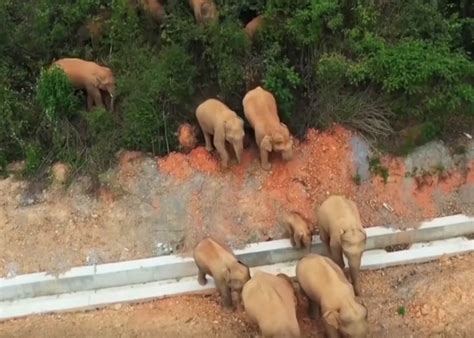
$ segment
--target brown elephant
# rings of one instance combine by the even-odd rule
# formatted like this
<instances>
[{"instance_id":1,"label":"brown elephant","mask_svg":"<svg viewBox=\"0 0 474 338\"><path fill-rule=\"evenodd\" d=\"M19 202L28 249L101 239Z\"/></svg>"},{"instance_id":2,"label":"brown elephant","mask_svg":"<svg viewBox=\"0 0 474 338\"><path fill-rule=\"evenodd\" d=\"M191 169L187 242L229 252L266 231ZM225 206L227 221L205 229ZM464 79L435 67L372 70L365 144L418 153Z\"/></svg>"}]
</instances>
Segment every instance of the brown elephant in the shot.
<instances>
[{"instance_id":1,"label":"brown elephant","mask_svg":"<svg viewBox=\"0 0 474 338\"><path fill-rule=\"evenodd\" d=\"M213 150L213 143L216 148L221 158L223 168L228 167L229 155L226 148L226 141L232 145L236 155L238 163L240 164L243 150L243 140L245 135L244 128L244 121L233 111L223 103L216 99L208 99L199 105L196 110L196 117L204 135L206 148L209 152ZM211 142L211 134L213 137L213 142Z\"/></svg>"},{"instance_id":2,"label":"brown elephant","mask_svg":"<svg viewBox=\"0 0 474 338\"><path fill-rule=\"evenodd\" d=\"M93 46L101 40L104 36L106 34L107 22L112 16L112 11L109 9L101 9L98 14L88 19L84 24L80 26L77 32L77 37L79 44L84 44L91 40Z\"/></svg>"},{"instance_id":3,"label":"brown elephant","mask_svg":"<svg viewBox=\"0 0 474 338\"><path fill-rule=\"evenodd\" d=\"M305 248L310 249L312 241L312 228L301 215L295 212L284 212L281 218L281 222L285 227L289 235L292 246L298 248L296 249Z\"/></svg>"},{"instance_id":4,"label":"brown elephant","mask_svg":"<svg viewBox=\"0 0 474 338\"><path fill-rule=\"evenodd\" d=\"M213 0L189 0L189 4L193 11L196 21L200 24L205 24L209 23L214 22L218 19L218 13L217 8Z\"/></svg>"},{"instance_id":5,"label":"brown elephant","mask_svg":"<svg viewBox=\"0 0 474 338\"><path fill-rule=\"evenodd\" d=\"M286 275L280 274L276 276L262 271L257 271L254 275L245 285L242 291L242 298L245 310L251 320L257 323L261 332L264 337L282 338L301 337L300 329L296 314L296 307L297 303L295 294L291 280Z\"/></svg>"},{"instance_id":6,"label":"brown elephant","mask_svg":"<svg viewBox=\"0 0 474 338\"><path fill-rule=\"evenodd\" d=\"M148 13L155 22L159 24L163 22L165 18L166 14L162 1L158 0L140 0L140 5L146 13Z\"/></svg>"},{"instance_id":7,"label":"brown elephant","mask_svg":"<svg viewBox=\"0 0 474 338\"><path fill-rule=\"evenodd\" d=\"M343 258L343 253L348 261L351 279L356 295L360 296L360 288L358 276L361 263L361 258L365 248L367 236L362 226L358 209L354 202L340 195L331 195L322 203L317 212L317 217L321 240L325 245L332 259L343 269L345 265Z\"/></svg>"},{"instance_id":8,"label":"brown elephant","mask_svg":"<svg viewBox=\"0 0 474 338\"><path fill-rule=\"evenodd\" d=\"M194 250L194 259L199 271L198 274L198 281L201 286L207 284L206 274L211 275L222 298L224 308L232 308L233 305L231 292L241 293L243 287L250 278L250 272L249 267L237 259L230 248L223 243L219 242L215 239L208 237L198 243Z\"/></svg>"},{"instance_id":9,"label":"brown elephant","mask_svg":"<svg viewBox=\"0 0 474 338\"><path fill-rule=\"evenodd\" d=\"M244 30L247 35L248 35L250 39L252 39L258 30L262 27L264 18L263 17L262 15L259 15L257 16L247 23Z\"/></svg>"},{"instance_id":10,"label":"brown elephant","mask_svg":"<svg viewBox=\"0 0 474 338\"><path fill-rule=\"evenodd\" d=\"M350 284L341 268L329 258L315 254L309 254L301 259L297 264L296 269L296 277L303 292L309 299L309 304L310 315L314 316L318 312L322 313L327 336L331 338L336 338L340 337L340 333L345 337L362 338L368 336L368 312L365 306L357 302L352 285Z\"/></svg>"},{"instance_id":11,"label":"brown elephant","mask_svg":"<svg viewBox=\"0 0 474 338\"><path fill-rule=\"evenodd\" d=\"M87 93L87 106L88 110L91 110L93 105L100 107L104 107L104 103L101 96L101 90L106 92L111 96L110 104L107 108L112 112L114 108L115 82L115 78L110 68L103 66L101 66L96 63L76 58L64 58L54 62L53 65L55 65L62 69L75 87L79 89L85 89Z\"/></svg>"},{"instance_id":12,"label":"brown elephant","mask_svg":"<svg viewBox=\"0 0 474 338\"><path fill-rule=\"evenodd\" d=\"M271 165L268 160L269 153L273 151L280 152L284 160L290 160L292 156L293 141L288 128L284 123L280 122L276 101L273 95L259 86L249 91L244 97L242 102L245 116L255 133L255 139L260 151L261 165L264 170L271 170Z\"/></svg>"}]
</instances>

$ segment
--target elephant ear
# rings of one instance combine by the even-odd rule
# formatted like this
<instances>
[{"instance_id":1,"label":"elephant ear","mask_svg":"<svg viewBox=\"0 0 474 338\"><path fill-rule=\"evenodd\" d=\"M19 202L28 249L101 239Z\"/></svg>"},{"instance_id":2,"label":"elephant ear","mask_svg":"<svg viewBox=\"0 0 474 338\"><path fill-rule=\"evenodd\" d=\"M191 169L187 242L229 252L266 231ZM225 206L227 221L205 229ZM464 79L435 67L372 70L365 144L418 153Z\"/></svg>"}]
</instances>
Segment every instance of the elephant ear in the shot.
<instances>
[{"instance_id":1,"label":"elephant ear","mask_svg":"<svg viewBox=\"0 0 474 338\"><path fill-rule=\"evenodd\" d=\"M339 314L337 311L331 310L330 311L326 311L323 315L324 320L330 325L334 327L337 331L339 328L339 320L340 322Z\"/></svg>"},{"instance_id":2,"label":"elephant ear","mask_svg":"<svg viewBox=\"0 0 474 338\"><path fill-rule=\"evenodd\" d=\"M260 146L262 149L268 152L271 152L272 150L272 138L270 136L266 135L262 140Z\"/></svg>"}]
</instances>

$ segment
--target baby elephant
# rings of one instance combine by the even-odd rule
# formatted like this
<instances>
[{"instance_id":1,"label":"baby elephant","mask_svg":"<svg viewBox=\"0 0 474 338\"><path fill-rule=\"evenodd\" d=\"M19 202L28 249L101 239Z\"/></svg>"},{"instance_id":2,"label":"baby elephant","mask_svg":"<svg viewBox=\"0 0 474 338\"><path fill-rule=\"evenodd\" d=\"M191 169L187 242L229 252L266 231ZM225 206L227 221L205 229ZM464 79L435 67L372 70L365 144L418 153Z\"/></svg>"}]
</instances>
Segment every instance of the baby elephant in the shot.
<instances>
[{"instance_id":1,"label":"baby elephant","mask_svg":"<svg viewBox=\"0 0 474 338\"><path fill-rule=\"evenodd\" d=\"M360 294L360 288L358 276L360 268L362 255L365 248L367 236L362 226L359 213L357 207L354 202L340 195L332 195L325 200L318 209L317 214L321 241L326 245L332 259L344 270L344 265L343 254L347 258L349 265L349 269L354 290L358 297Z\"/></svg>"},{"instance_id":2,"label":"baby elephant","mask_svg":"<svg viewBox=\"0 0 474 338\"><path fill-rule=\"evenodd\" d=\"M233 291L240 293L245 284L250 278L250 271L247 265L236 259L230 248L224 244L219 242L209 237L202 240L194 249L194 259L199 271L198 274L198 281L201 286L207 284L206 274L211 275L222 298L223 304L225 308L233 308L231 292Z\"/></svg>"},{"instance_id":3,"label":"baby elephant","mask_svg":"<svg viewBox=\"0 0 474 338\"><path fill-rule=\"evenodd\" d=\"M351 285L346 278L341 268L334 263L331 259L317 254L309 254L301 259L296 266L296 276L300 286L306 296L309 298L310 304L309 308L312 315L319 310L323 317L326 333L329 338L335 338L340 337L339 332L345 337L362 338L368 336L368 312L364 305L357 302L353 289Z\"/></svg>"},{"instance_id":4,"label":"baby elephant","mask_svg":"<svg viewBox=\"0 0 474 338\"><path fill-rule=\"evenodd\" d=\"M196 116L205 138L206 149L211 152L213 149L212 143L215 146L221 158L223 168L228 167L229 156L227 151L225 142L227 141L232 144L234 150L237 158L238 163L240 163L243 150L243 140L245 135L244 128L244 121L233 111L223 103L216 99L208 99L199 105L196 110ZM213 135L213 142L211 142L211 135Z\"/></svg>"},{"instance_id":5,"label":"baby elephant","mask_svg":"<svg viewBox=\"0 0 474 338\"><path fill-rule=\"evenodd\" d=\"M269 153L272 151L280 152L284 160L290 160L292 157L292 152L293 142L288 129L286 125L281 122L278 115L277 104L273 95L259 86L254 89L247 92L243 99L243 107L245 116L254 130L255 134L256 142L260 150L261 165L264 170L271 170L271 165L268 160Z\"/></svg>"},{"instance_id":6,"label":"baby elephant","mask_svg":"<svg viewBox=\"0 0 474 338\"><path fill-rule=\"evenodd\" d=\"M310 226L298 213L294 212L287 212L283 214L281 221L285 227L290 236L290 239L292 246L298 248L296 249L305 248L310 249L312 241L312 230Z\"/></svg>"},{"instance_id":7,"label":"baby elephant","mask_svg":"<svg viewBox=\"0 0 474 338\"><path fill-rule=\"evenodd\" d=\"M74 86L79 89L85 89L87 93L87 106L88 110L92 109L93 103L97 106L103 107L104 105L101 94L101 90L108 92L111 98L110 106L108 107L110 111L113 111L114 98L115 92L115 78L110 68L96 64L96 63L76 58L64 58L54 62L53 65L55 65L62 69Z\"/></svg>"},{"instance_id":8,"label":"baby elephant","mask_svg":"<svg viewBox=\"0 0 474 338\"><path fill-rule=\"evenodd\" d=\"M245 285L242 291L242 298L245 310L251 320L257 323L263 336L264 337L281 338L300 337L300 330L296 314L296 299L292 283L288 276L281 274L275 276L258 270L254 275Z\"/></svg>"}]
</instances>

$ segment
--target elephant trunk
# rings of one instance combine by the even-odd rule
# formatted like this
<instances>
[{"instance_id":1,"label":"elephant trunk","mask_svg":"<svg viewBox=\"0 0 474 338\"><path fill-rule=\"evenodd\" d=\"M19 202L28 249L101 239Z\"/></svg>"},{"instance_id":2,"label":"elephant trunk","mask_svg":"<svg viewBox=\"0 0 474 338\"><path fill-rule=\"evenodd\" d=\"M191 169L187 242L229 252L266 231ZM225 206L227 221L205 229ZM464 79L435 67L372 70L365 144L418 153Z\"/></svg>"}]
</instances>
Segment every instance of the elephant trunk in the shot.
<instances>
[{"instance_id":1,"label":"elephant trunk","mask_svg":"<svg viewBox=\"0 0 474 338\"><path fill-rule=\"evenodd\" d=\"M292 159L293 155L293 153L292 148L289 148L289 149L282 152L282 156L283 160L288 161Z\"/></svg>"},{"instance_id":2,"label":"elephant trunk","mask_svg":"<svg viewBox=\"0 0 474 338\"><path fill-rule=\"evenodd\" d=\"M243 138L242 140L231 143L233 144L233 148L235 152L238 163L240 164L242 159L243 147Z\"/></svg>"},{"instance_id":3,"label":"elephant trunk","mask_svg":"<svg viewBox=\"0 0 474 338\"><path fill-rule=\"evenodd\" d=\"M345 256L348 258L349 270L350 275L355 294L358 296L360 295L359 273L361 262L361 258L362 254L357 254L359 255Z\"/></svg>"}]
</instances>

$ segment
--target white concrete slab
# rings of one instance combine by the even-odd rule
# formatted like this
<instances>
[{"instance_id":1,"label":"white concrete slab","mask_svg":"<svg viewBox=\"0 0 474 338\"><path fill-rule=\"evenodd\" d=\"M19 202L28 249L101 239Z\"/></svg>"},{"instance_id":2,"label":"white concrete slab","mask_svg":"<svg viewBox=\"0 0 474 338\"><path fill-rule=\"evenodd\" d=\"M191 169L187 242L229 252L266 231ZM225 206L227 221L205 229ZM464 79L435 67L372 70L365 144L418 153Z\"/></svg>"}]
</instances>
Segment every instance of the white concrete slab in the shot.
<instances>
[{"instance_id":1,"label":"white concrete slab","mask_svg":"<svg viewBox=\"0 0 474 338\"><path fill-rule=\"evenodd\" d=\"M0 301L37 297L67 293L116 287L127 285L148 283L163 280L188 277L197 274L197 269L191 257L184 257L173 255L91 266L76 267L56 277L43 272L17 276L12 278L0 278ZM392 227L373 227L366 229L368 238L367 243L367 250L376 249L381 249L389 245L430 241L474 233L474 218L463 215L455 215L435 219L419 224L418 228L413 228L403 231L397 230ZM269 265L296 260L304 255L305 250L295 250L288 239L278 240L251 244L240 250L235 250L236 255L251 267L256 266ZM312 247L312 253L324 253L324 248L319 238L315 236Z\"/></svg>"}]
</instances>

